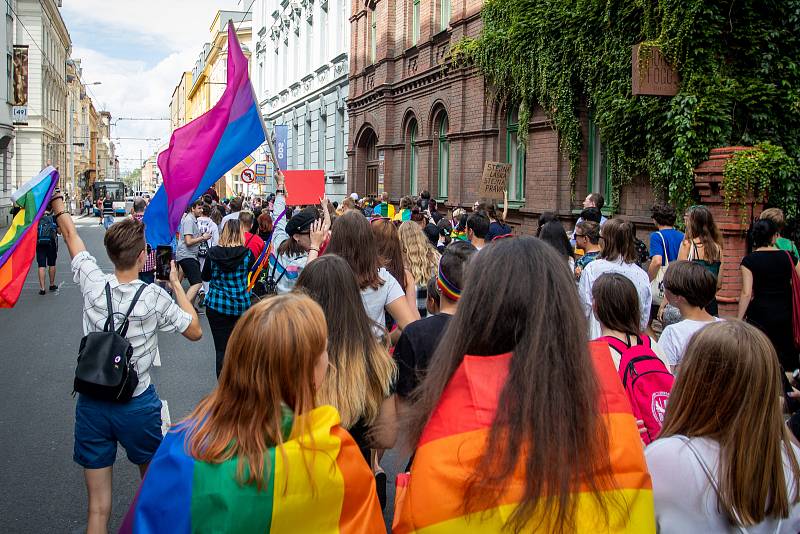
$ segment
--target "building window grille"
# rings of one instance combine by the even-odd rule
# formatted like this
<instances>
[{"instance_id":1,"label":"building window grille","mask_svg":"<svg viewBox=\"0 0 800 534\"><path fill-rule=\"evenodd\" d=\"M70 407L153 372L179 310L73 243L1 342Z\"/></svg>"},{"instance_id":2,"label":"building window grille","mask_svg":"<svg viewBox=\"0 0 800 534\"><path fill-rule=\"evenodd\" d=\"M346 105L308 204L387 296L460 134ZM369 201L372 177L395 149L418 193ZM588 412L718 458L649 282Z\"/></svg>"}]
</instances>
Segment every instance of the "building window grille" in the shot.
<instances>
[{"instance_id":1,"label":"building window grille","mask_svg":"<svg viewBox=\"0 0 800 534\"><path fill-rule=\"evenodd\" d=\"M449 123L447 115L443 112L439 121L439 127L437 132L438 136L438 193L440 198L446 199L448 195L449 181L449 164L450 146L448 136Z\"/></svg>"},{"instance_id":2,"label":"building window grille","mask_svg":"<svg viewBox=\"0 0 800 534\"><path fill-rule=\"evenodd\" d=\"M514 108L509 110L507 118L506 161L512 165L511 175L508 185L508 198L512 200L523 201L525 196L526 166L526 148L520 145L518 136L519 130L519 108Z\"/></svg>"}]
</instances>

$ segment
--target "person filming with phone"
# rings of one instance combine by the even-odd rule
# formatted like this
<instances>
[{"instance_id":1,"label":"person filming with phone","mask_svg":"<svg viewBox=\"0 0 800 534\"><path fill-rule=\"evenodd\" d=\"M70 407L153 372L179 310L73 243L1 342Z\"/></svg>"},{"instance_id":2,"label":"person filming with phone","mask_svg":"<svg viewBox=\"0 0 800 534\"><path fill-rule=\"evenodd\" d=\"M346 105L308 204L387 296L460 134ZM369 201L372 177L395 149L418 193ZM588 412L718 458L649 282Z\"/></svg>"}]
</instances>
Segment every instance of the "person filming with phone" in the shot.
<instances>
[{"instance_id":1,"label":"person filming with phone","mask_svg":"<svg viewBox=\"0 0 800 534\"><path fill-rule=\"evenodd\" d=\"M161 442L161 402L149 375L158 347L157 332L179 332L190 341L200 340L202 333L199 318L181 285L175 263L171 262L169 281L175 300L158 284L147 284L138 278L147 256L143 223L133 218L126 218L110 226L104 237L105 250L114 266L113 274L104 273L79 236L60 191L56 190L49 206L72 258L71 268L83 296L83 338L75 378L77 397L74 442L74 461L83 467L88 494L88 533L106 532L111 511L112 495L112 468L115 461L118 441L125 449L129 460L138 466L142 477ZM109 369L121 365L136 372L124 373L124 383L116 389L107 383L92 383L92 376L114 376ZM112 353L103 343L106 339L114 343L113 349L122 344L126 350ZM113 389L115 394L109 398L108 391Z\"/></svg>"}]
</instances>

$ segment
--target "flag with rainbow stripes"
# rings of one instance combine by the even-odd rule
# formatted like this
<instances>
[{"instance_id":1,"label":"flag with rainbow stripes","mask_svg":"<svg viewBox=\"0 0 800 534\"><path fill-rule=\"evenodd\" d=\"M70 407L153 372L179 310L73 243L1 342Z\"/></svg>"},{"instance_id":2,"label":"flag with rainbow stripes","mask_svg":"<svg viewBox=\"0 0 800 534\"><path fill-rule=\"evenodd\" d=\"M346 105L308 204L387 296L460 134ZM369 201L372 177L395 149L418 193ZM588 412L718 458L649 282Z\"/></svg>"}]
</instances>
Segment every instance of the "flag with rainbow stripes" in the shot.
<instances>
[{"instance_id":1,"label":"flag with rainbow stripes","mask_svg":"<svg viewBox=\"0 0 800 534\"><path fill-rule=\"evenodd\" d=\"M506 493L492 509L465 510L463 502L464 487L482 455L500 395L507 378L511 353L497 356L466 356L448 384L421 437L410 472L399 477L397 491L393 533L460 534L466 532L499 533L519 502L524 489L524 469L519 469L508 482ZM575 524L578 532L607 532L656 533L655 516L651 482L644 458L643 447L632 412L607 347L601 344L589 343L601 387L602 412L608 429L614 487L601 489L606 500L625 505L608 508L608 525L599 523L604 516L595 499L588 493L581 490L576 511Z\"/></svg>"},{"instance_id":2,"label":"flag with rainbow stripes","mask_svg":"<svg viewBox=\"0 0 800 534\"><path fill-rule=\"evenodd\" d=\"M267 484L260 492L255 485L240 485L236 478L237 458L215 464L195 460L186 451L186 428L183 424L168 433L154 457L121 529L121 533L255 532L277 534L303 532L328 533L384 532L385 528L375 488L374 477L352 437L341 427L338 412L332 406L321 406L301 416L306 419L306 432L300 436L292 434L280 449L273 447L265 455Z\"/></svg>"}]
</instances>

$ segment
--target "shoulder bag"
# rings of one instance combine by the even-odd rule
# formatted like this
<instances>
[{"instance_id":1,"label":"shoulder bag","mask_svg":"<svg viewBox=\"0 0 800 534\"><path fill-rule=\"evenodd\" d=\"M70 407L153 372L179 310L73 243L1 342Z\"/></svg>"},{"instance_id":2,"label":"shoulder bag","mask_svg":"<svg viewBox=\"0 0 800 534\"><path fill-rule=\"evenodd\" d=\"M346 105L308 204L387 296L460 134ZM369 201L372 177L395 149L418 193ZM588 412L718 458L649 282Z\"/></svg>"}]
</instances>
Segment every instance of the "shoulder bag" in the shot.
<instances>
[{"instance_id":1,"label":"shoulder bag","mask_svg":"<svg viewBox=\"0 0 800 534\"><path fill-rule=\"evenodd\" d=\"M792 313L792 331L795 348L800 349L800 277L795 268L794 262L790 253L786 252L788 258L790 262L791 272Z\"/></svg>"},{"instance_id":2,"label":"shoulder bag","mask_svg":"<svg viewBox=\"0 0 800 534\"><path fill-rule=\"evenodd\" d=\"M657 273L656 277L650 283L651 287L652 301L654 305L660 305L664 298L664 290L663 279L666 271L669 265L668 253L665 240L662 233L659 230L657 233L662 240L663 248L663 259L662 264Z\"/></svg>"},{"instance_id":3,"label":"shoulder bag","mask_svg":"<svg viewBox=\"0 0 800 534\"><path fill-rule=\"evenodd\" d=\"M132 359L133 349L126 337L129 324L128 319L143 291L148 287L145 283L141 285L135 295L119 327L115 329L113 305L111 296L110 283L105 285L108 315L103 331L90 333L83 337L80 344L79 353L74 382L74 391L100 400L123 403L130 401L138 384L138 375Z\"/></svg>"},{"instance_id":4,"label":"shoulder bag","mask_svg":"<svg viewBox=\"0 0 800 534\"><path fill-rule=\"evenodd\" d=\"M676 435L675 437L684 442L697 460L704 472L719 501L720 490L717 481L708 465L695 447L690 438ZM738 523L730 525L740 534L748 534L748 530L740 524L739 525L738 518L735 517L731 518ZM783 519L779 518L777 527L774 531L776 534L780 532Z\"/></svg>"}]
</instances>

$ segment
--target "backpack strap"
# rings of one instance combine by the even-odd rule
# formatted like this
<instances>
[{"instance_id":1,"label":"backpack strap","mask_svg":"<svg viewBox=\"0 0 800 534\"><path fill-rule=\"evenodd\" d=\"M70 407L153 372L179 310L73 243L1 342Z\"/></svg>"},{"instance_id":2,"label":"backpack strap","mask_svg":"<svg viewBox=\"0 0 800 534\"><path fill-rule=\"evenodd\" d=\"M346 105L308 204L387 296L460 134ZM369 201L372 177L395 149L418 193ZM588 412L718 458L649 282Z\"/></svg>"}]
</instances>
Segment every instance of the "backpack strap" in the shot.
<instances>
[{"instance_id":1,"label":"backpack strap","mask_svg":"<svg viewBox=\"0 0 800 534\"><path fill-rule=\"evenodd\" d=\"M117 333L123 337L125 337L128 329L129 323L128 319L134 308L139 298L143 292L147 288L147 284L142 283L139 288L135 294L128 309L123 318L122 323Z\"/></svg>"},{"instance_id":2,"label":"backpack strap","mask_svg":"<svg viewBox=\"0 0 800 534\"><path fill-rule=\"evenodd\" d=\"M104 289L106 297L107 307L108 316L103 330L105 332L110 332L115 330L114 320L113 315L114 315L110 287L110 283L107 282Z\"/></svg>"},{"instance_id":3,"label":"backpack strap","mask_svg":"<svg viewBox=\"0 0 800 534\"><path fill-rule=\"evenodd\" d=\"M615 337L611 336L604 336L599 339L609 344L613 348L617 350L618 352L623 353L631 347L621 340Z\"/></svg>"},{"instance_id":4,"label":"backpack strap","mask_svg":"<svg viewBox=\"0 0 800 534\"><path fill-rule=\"evenodd\" d=\"M718 498L720 494L720 489L716 479L712 473L710 468L692 442L690 438L680 435L673 436L684 442L700 465ZM738 518L732 518L737 521L737 524L731 525L741 534L747 534L749 531L738 523ZM776 532L780 531L781 518L779 522Z\"/></svg>"}]
</instances>

